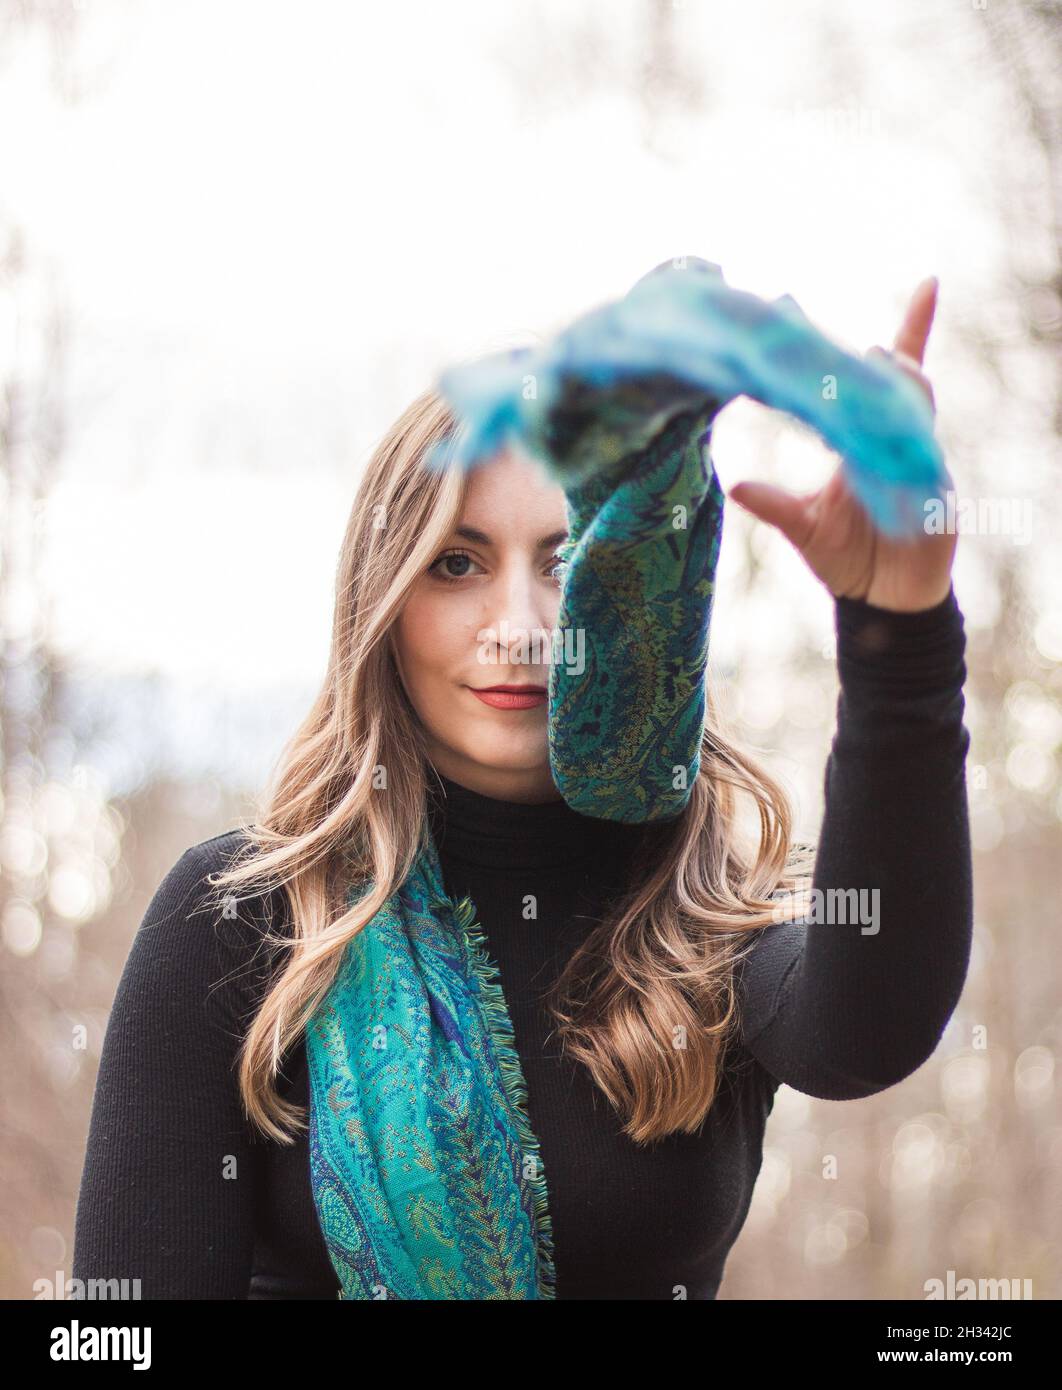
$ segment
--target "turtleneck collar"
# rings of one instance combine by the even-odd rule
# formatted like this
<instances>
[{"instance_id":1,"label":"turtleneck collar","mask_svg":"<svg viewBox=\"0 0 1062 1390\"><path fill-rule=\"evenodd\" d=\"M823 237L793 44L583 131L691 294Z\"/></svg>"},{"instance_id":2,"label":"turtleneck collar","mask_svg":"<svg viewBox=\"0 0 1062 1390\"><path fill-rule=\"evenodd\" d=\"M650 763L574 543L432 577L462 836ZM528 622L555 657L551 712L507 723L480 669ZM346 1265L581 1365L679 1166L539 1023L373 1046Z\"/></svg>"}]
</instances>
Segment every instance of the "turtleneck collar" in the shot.
<instances>
[{"instance_id":1,"label":"turtleneck collar","mask_svg":"<svg viewBox=\"0 0 1062 1390\"><path fill-rule=\"evenodd\" d=\"M519 803L487 797L436 773L429 772L428 804L433 836L440 853L462 862L488 868L543 868L574 865L592 859L594 855L629 843L632 849L643 827L599 820L576 812L561 799L540 803Z\"/></svg>"}]
</instances>

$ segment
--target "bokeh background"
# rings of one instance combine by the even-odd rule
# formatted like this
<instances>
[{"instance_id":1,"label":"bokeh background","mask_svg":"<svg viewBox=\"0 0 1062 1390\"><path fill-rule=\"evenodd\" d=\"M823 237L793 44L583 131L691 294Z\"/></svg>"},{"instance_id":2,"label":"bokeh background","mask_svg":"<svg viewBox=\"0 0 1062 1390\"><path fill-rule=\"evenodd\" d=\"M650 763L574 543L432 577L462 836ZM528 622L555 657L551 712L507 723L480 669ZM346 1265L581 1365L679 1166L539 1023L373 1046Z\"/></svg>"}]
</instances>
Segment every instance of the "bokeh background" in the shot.
<instances>
[{"instance_id":1,"label":"bokeh background","mask_svg":"<svg viewBox=\"0 0 1062 1390\"><path fill-rule=\"evenodd\" d=\"M0 0L0 1107L0 1297L30 1298L34 1280L71 1269L73 1217L100 1044L120 971L148 899L180 853L246 815L325 671L336 555L359 470L387 425L448 361L554 331L668 257L691 253L720 263L729 282L771 298L789 291L814 321L855 351L890 342L915 284L938 273L941 305L927 354L950 471L977 518L960 540L955 583L968 628L969 791L976 861L977 940L965 995L935 1056L910 1079L871 1100L835 1104L780 1089L752 1210L729 1262L720 1298L922 1298L926 1278L1031 1278L1036 1299L1062 1293L1059 892L1062 884L1062 569L1059 551L1062 293L1062 9L1052 0L801 0L599 0L238 3L234 0ZM816 835L837 691L830 601L779 537L732 507L721 559L710 671L729 717L797 797L802 831ZM746 476L810 488L834 466L826 450L797 425L742 399L718 420L713 453L725 487Z\"/></svg>"}]
</instances>

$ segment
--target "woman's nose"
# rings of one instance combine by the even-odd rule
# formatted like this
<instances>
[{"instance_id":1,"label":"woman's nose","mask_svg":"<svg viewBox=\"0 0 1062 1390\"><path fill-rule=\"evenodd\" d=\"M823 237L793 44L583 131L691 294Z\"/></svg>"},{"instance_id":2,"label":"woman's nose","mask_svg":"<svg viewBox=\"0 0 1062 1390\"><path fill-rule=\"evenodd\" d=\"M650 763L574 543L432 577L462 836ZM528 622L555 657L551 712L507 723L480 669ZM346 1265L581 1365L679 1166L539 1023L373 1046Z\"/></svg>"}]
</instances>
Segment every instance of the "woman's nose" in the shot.
<instances>
[{"instance_id":1,"label":"woman's nose","mask_svg":"<svg viewBox=\"0 0 1062 1390\"><path fill-rule=\"evenodd\" d=\"M544 581L539 572L524 561L507 566L499 572L497 581L491 588L489 622L498 632L500 640L504 646L505 634L513 642L529 637L537 630L551 630L556 623L559 590Z\"/></svg>"}]
</instances>

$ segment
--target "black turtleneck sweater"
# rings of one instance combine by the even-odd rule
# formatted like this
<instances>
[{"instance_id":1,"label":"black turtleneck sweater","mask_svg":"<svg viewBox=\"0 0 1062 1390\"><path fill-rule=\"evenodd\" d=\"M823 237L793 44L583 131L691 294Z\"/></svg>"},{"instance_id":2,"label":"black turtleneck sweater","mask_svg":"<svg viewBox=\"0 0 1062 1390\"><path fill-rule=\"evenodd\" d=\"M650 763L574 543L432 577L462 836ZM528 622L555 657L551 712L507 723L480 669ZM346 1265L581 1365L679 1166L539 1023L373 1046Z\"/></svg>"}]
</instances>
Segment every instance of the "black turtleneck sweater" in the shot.
<instances>
[{"instance_id":1,"label":"black turtleneck sweater","mask_svg":"<svg viewBox=\"0 0 1062 1390\"><path fill-rule=\"evenodd\" d=\"M727 1053L723 1084L701 1131L642 1147L622 1135L620 1120L583 1068L561 1056L541 998L574 948L620 890L642 828L588 820L560 801L535 805L500 802L443 779L430 804L447 892L472 897L505 993L527 1086L529 1118L540 1145L554 1236L558 1299L712 1299L747 1212L761 1162L764 1128L779 1084L837 1101L868 1096L902 1080L931 1055L960 995L968 963L972 925L972 887L964 766L969 737L962 720L965 640L960 612L952 593L938 608L919 614L893 614L850 599L836 603L840 692L814 880L815 888L879 890L880 915L877 933L825 921L767 927L738 969L741 1039ZM339 1290L316 1218L305 1136L285 1147L253 1137L240 1111L234 1068L240 1038L263 995L269 971L252 967L265 909L254 899L241 899L234 921L203 914L208 878L238 851L242 834L233 830L186 850L158 888L133 943L109 1021L98 1077L76 1220L74 1278L140 1279L142 1298L334 1298ZM285 1064L284 1094L303 1106L310 1100L302 1044ZM524 917L528 894L538 902L534 920Z\"/></svg>"}]
</instances>

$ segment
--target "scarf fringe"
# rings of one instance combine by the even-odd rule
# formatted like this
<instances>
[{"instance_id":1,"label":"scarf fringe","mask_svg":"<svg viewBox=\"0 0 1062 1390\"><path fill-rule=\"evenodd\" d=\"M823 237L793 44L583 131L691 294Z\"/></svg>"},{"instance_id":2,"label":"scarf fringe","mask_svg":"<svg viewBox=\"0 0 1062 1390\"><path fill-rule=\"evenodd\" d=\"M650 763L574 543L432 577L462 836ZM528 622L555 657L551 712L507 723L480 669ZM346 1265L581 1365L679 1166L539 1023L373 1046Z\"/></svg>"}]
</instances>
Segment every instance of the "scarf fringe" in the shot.
<instances>
[{"instance_id":1,"label":"scarf fringe","mask_svg":"<svg viewBox=\"0 0 1062 1390\"><path fill-rule=\"evenodd\" d=\"M535 1217L539 1299L555 1299L556 1279L551 1217L539 1142L532 1129L527 1109L527 1094L497 965L489 958L485 933L475 919L475 907L471 898L467 897L452 905L455 921L462 934L483 1005L490 1038L497 1057L507 1099L515 1120L522 1151L534 1157L536 1176L531 1180Z\"/></svg>"}]
</instances>

